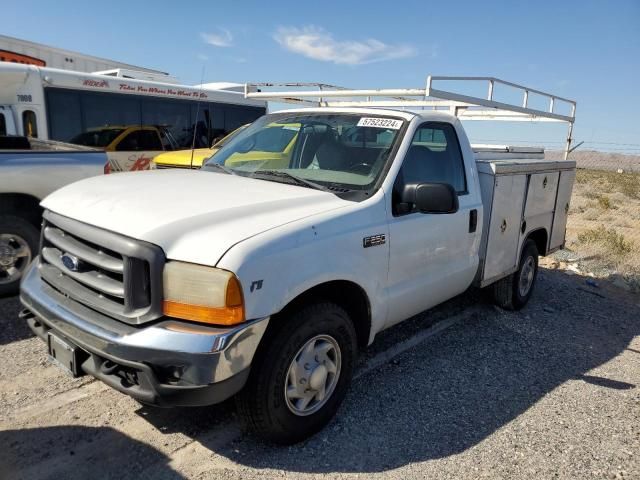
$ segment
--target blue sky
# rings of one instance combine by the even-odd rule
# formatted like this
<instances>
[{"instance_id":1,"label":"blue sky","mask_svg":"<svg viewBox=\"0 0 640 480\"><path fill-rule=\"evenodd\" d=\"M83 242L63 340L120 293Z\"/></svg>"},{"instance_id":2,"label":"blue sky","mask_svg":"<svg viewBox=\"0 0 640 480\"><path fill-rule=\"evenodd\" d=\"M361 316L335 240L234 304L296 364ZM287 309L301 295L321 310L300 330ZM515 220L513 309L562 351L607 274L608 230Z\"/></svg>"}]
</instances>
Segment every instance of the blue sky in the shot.
<instances>
[{"instance_id":1,"label":"blue sky","mask_svg":"<svg viewBox=\"0 0 640 480\"><path fill-rule=\"evenodd\" d=\"M2 10L2 34L170 72L187 84L199 83L204 66L205 81L315 81L357 88L423 86L427 74L493 76L578 100L575 140L592 142L585 145L603 150L640 152L640 0L524 1L373 1L271 2L259 1L123 2L5 1ZM564 126L529 126L471 126L472 140L528 140L549 145L563 140Z\"/></svg>"}]
</instances>

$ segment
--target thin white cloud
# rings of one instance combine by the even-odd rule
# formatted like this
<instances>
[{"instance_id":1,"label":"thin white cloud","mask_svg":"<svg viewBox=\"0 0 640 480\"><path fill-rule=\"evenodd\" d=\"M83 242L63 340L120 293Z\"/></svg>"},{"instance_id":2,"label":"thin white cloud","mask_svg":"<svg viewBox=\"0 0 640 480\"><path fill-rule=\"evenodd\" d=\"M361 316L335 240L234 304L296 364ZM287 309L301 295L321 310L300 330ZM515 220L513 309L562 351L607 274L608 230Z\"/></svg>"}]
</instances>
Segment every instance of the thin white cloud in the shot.
<instances>
[{"instance_id":1,"label":"thin white cloud","mask_svg":"<svg viewBox=\"0 0 640 480\"><path fill-rule=\"evenodd\" d=\"M232 46L233 42L233 36L229 30L223 28L219 28L217 33L201 33L200 35L203 41L208 44L218 47L228 47Z\"/></svg>"},{"instance_id":2,"label":"thin white cloud","mask_svg":"<svg viewBox=\"0 0 640 480\"><path fill-rule=\"evenodd\" d=\"M417 53L413 46L404 44L388 44L373 38L359 41L347 40L336 40L331 33L318 26L307 26L302 28L292 27L280 27L273 36L274 40L278 42L285 49L312 59L340 64L351 65L365 64L413 56Z\"/></svg>"},{"instance_id":3,"label":"thin white cloud","mask_svg":"<svg viewBox=\"0 0 640 480\"><path fill-rule=\"evenodd\" d=\"M201 53L198 53L196 56L198 60L204 61L208 61L209 59L209 57L208 56Z\"/></svg>"}]
</instances>

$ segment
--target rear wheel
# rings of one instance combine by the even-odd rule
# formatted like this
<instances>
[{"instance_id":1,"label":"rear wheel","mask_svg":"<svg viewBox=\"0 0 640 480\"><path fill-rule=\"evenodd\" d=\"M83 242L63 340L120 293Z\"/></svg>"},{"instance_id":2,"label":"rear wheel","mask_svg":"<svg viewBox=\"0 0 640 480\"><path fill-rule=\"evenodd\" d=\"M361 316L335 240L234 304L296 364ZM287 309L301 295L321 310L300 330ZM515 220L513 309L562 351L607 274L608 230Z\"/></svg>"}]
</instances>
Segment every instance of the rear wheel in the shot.
<instances>
[{"instance_id":1,"label":"rear wheel","mask_svg":"<svg viewBox=\"0 0 640 480\"><path fill-rule=\"evenodd\" d=\"M5 295L17 293L19 288L20 279L37 251L39 239L38 230L30 223L22 218L11 215L0 215L0 295Z\"/></svg>"},{"instance_id":2,"label":"rear wheel","mask_svg":"<svg viewBox=\"0 0 640 480\"><path fill-rule=\"evenodd\" d=\"M537 276L538 264L538 251L535 242L529 238L526 242L523 248L518 270L514 273L500 280L493 285L493 294L495 303L501 307L510 310L518 310L525 306L532 294Z\"/></svg>"},{"instance_id":3,"label":"rear wheel","mask_svg":"<svg viewBox=\"0 0 640 480\"><path fill-rule=\"evenodd\" d=\"M290 444L303 440L320 430L331 420L345 396L350 383L357 352L356 332L348 315L341 307L332 303L322 303L307 306L285 319L265 338L267 342L253 360L251 373L246 386L236 399L239 412L246 426L255 433L275 443Z\"/></svg>"}]
</instances>

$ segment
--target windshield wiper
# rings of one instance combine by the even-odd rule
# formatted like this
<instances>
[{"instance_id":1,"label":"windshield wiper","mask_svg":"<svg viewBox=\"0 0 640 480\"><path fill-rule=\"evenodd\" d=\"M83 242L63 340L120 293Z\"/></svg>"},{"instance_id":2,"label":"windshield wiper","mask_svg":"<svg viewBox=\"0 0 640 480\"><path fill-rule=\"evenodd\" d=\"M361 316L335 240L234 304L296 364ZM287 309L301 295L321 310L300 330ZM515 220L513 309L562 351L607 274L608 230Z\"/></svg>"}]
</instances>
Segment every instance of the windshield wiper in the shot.
<instances>
[{"instance_id":1,"label":"windshield wiper","mask_svg":"<svg viewBox=\"0 0 640 480\"><path fill-rule=\"evenodd\" d=\"M205 169L214 168L216 168L220 170L225 173L232 175L237 175L237 173L232 169L221 164L215 163L209 163L204 166Z\"/></svg>"},{"instance_id":2,"label":"windshield wiper","mask_svg":"<svg viewBox=\"0 0 640 480\"><path fill-rule=\"evenodd\" d=\"M287 172L280 171L266 170L257 170L251 173L251 177L256 175L263 176L279 178L288 180L287 184L288 183L294 183L298 185L323 191L330 191L330 189L322 185L316 183L291 174Z\"/></svg>"}]
</instances>

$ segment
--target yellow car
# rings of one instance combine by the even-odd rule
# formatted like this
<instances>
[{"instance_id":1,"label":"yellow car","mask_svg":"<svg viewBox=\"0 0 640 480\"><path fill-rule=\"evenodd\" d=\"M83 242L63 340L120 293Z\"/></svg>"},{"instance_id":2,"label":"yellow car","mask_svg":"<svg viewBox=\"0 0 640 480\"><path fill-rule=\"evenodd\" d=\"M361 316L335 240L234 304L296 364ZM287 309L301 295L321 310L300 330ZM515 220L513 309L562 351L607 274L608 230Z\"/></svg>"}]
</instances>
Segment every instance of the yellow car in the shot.
<instances>
[{"instance_id":1,"label":"yellow car","mask_svg":"<svg viewBox=\"0 0 640 480\"><path fill-rule=\"evenodd\" d=\"M168 130L161 126L146 126L136 125L132 126L122 125L115 125L90 129L73 137L69 142L75 144L98 148L105 151L109 160L109 167L112 172L121 171L144 170L153 168L152 158L167 150L172 150L177 147L177 143Z\"/></svg>"},{"instance_id":2,"label":"yellow car","mask_svg":"<svg viewBox=\"0 0 640 480\"><path fill-rule=\"evenodd\" d=\"M197 149L179 150L163 153L153 158L157 168L200 168L205 160L209 158L238 133L245 129L250 124L246 124L234 130L213 144L211 148L201 148Z\"/></svg>"},{"instance_id":3,"label":"yellow car","mask_svg":"<svg viewBox=\"0 0 640 480\"><path fill-rule=\"evenodd\" d=\"M271 123L266 130L261 130L256 138L251 137L246 141L255 142L250 151L246 153L237 152L226 159L225 165L236 166L253 162L263 162L273 168L287 168L290 160L300 126L299 124L287 124ZM202 164L241 131L249 125L244 125L232 132L208 149L194 149L192 162L192 150L183 150L161 154L154 158L155 168L169 168L173 167L182 168L200 168ZM278 136L277 141L274 142L273 136ZM261 147L264 143L265 147Z\"/></svg>"},{"instance_id":4,"label":"yellow car","mask_svg":"<svg viewBox=\"0 0 640 480\"><path fill-rule=\"evenodd\" d=\"M232 167L238 167L244 164L248 164L257 162L270 168L288 168L289 166L295 143L301 124L291 124L271 123L265 129L260 131L244 140L246 142L251 145L250 149L247 153L235 152L225 160L224 165Z\"/></svg>"}]
</instances>

